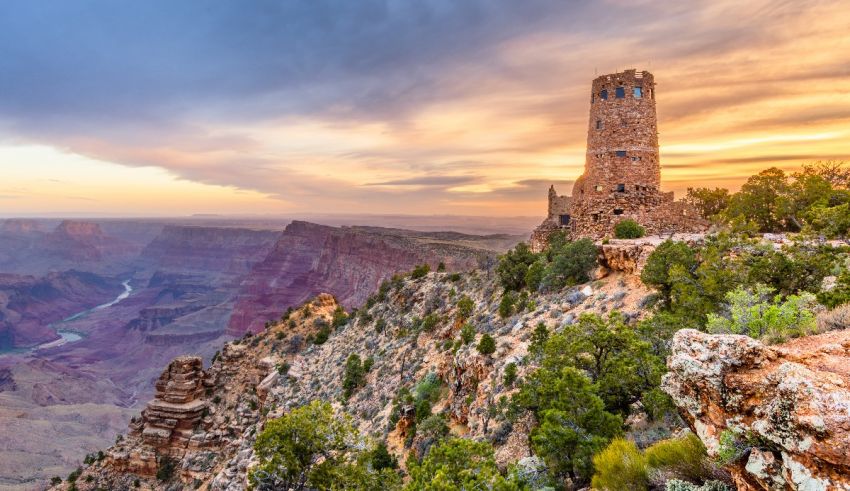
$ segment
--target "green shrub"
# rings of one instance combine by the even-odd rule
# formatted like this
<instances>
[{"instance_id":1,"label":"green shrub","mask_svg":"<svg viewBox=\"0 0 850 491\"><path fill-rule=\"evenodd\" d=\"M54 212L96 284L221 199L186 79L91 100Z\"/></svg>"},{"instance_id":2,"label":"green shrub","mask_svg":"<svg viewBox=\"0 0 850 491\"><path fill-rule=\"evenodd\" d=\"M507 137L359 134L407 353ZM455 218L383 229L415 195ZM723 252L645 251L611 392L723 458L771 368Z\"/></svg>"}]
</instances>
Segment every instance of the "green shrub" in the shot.
<instances>
[{"instance_id":1,"label":"green shrub","mask_svg":"<svg viewBox=\"0 0 850 491\"><path fill-rule=\"evenodd\" d=\"M687 272L691 270L697 265L696 252L685 243L672 241L668 239L660 245L648 256L646 264L641 273L642 282L659 290L666 306L670 306L673 288L677 272Z\"/></svg>"},{"instance_id":2,"label":"green shrub","mask_svg":"<svg viewBox=\"0 0 850 491\"><path fill-rule=\"evenodd\" d=\"M425 316L422 320L420 324L422 331L429 332L435 328L439 321L439 316L433 313L432 313Z\"/></svg>"},{"instance_id":3,"label":"green shrub","mask_svg":"<svg viewBox=\"0 0 850 491\"><path fill-rule=\"evenodd\" d=\"M474 339L476 334L476 329L470 324L468 323L463 325L460 332L460 336L463 344L467 344L471 343Z\"/></svg>"},{"instance_id":4,"label":"green shrub","mask_svg":"<svg viewBox=\"0 0 850 491\"><path fill-rule=\"evenodd\" d=\"M169 456L165 455L160 457L157 470L156 477L159 481L168 481L172 479L175 471L177 467L177 462Z\"/></svg>"},{"instance_id":5,"label":"green shrub","mask_svg":"<svg viewBox=\"0 0 850 491\"><path fill-rule=\"evenodd\" d=\"M430 271L430 265L426 263L414 268L411 274L411 278L416 279L424 278Z\"/></svg>"},{"instance_id":6,"label":"green shrub","mask_svg":"<svg viewBox=\"0 0 850 491\"><path fill-rule=\"evenodd\" d=\"M503 381L504 385L509 387L513 385L517 378L517 367L516 363L511 362L506 365L504 370Z\"/></svg>"},{"instance_id":7,"label":"green shrub","mask_svg":"<svg viewBox=\"0 0 850 491\"><path fill-rule=\"evenodd\" d=\"M382 333L385 330L386 326L386 320L382 318L379 318L375 323L375 329L378 333Z\"/></svg>"},{"instance_id":8,"label":"green shrub","mask_svg":"<svg viewBox=\"0 0 850 491\"><path fill-rule=\"evenodd\" d=\"M478 442L461 438L452 438L433 446L419 465L414 459L408 459L410 479L404 489L408 491L438 491L442 490L479 489L507 490L512 489L501 475L495 461L492 448L488 442Z\"/></svg>"},{"instance_id":9,"label":"green shrub","mask_svg":"<svg viewBox=\"0 0 850 491\"><path fill-rule=\"evenodd\" d=\"M335 329L340 327L344 325L348 322L349 317L346 313L342 306L338 306L333 313L331 326Z\"/></svg>"},{"instance_id":10,"label":"green shrub","mask_svg":"<svg viewBox=\"0 0 850 491\"><path fill-rule=\"evenodd\" d=\"M50 481L51 486L56 486L62 482L62 478L57 476L55 476L51 478Z\"/></svg>"},{"instance_id":11,"label":"green shrub","mask_svg":"<svg viewBox=\"0 0 850 491\"><path fill-rule=\"evenodd\" d=\"M843 272L837 279L835 287L831 290L818 293L817 298L820 303L831 309L832 309L840 305L850 303L850 270Z\"/></svg>"},{"instance_id":12,"label":"green shrub","mask_svg":"<svg viewBox=\"0 0 850 491\"><path fill-rule=\"evenodd\" d=\"M515 306L517 299L514 293L510 291L506 291L503 295L498 309L499 314L501 318L507 318L514 314Z\"/></svg>"},{"instance_id":13,"label":"green shrub","mask_svg":"<svg viewBox=\"0 0 850 491\"><path fill-rule=\"evenodd\" d=\"M596 245L589 239L582 239L574 242L568 242L556 249L552 248L549 253L552 257L550 264L545 268L542 282L545 287L556 289L589 281L589 274L597 264L598 253Z\"/></svg>"},{"instance_id":14,"label":"green shrub","mask_svg":"<svg viewBox=\"0 0 850 491\"><path fill-rule=\"evenodd\" d=\"M313 342L317 345L321 345L325 343L328 339L331 333L331 329L330 325L325 322L320 324L320 329L316 334Z\"/></svg>"},{"instance_id":15,"label":"green shrub","mask_svg":"<svg viewBox=\"0 0 850 491\"><path fill-rule=\"evenodd\" d=\"M591 485L595 489L611 491L638 491L648 489L649 479L647 461L645 457L633 442L620 438L616 438L601 452L592 457L595 470Z\"/></svg>"},{"instance_id":16,"label":"green shrub","mask_svg":"<svg viewBox=\"0 0 850 491\"><path fill-rule=\"evenodd\" d=\"M547 263L545 258L540 258L530 265L527 270L524 278L526 286L533 291L537 291L539 288L543 280Z\"/></svg>"},{"instance_id":17,"label":"green shrub","mask_svg":"<svg viewBox=\"0 0 850 491\"><path fill-rule=\"evenodd\" d=\"M485 333L482 336L478 343L477 348L478 352L486 356L495 353L496 349L496 344L494 339L490 335Z\"/></svg>"},{"instance_id":18,"label":"green shrub","mask_svg":"<svg viewBox=\"0 0 850 491\"><path fill-rule=\"evenodd\" d=\"M465 320L469 318L472 314L474 309L474 303L472 299L467 295L463 295L457 304L457 317L461 320Z\"/></svg>"},{"instance_id":19,"label":"green shrub","mask_svg":"<svg viewBox=\"0 0 850 491\"><path fill-rule=\"evenodd\" d=\"M675 412L675 405L670 397L659 388L654 388L642 394L641 401L644 409L651 420L656 421L661 420L664 416Z\"/></svg>"},{"instance_id":20,"label":"green shrub","mask_svg":"<svg viewBox=\"0 0 850 491\"><path fill-rule=\"evenodd\" d=\"M379 441L376 445L371 454L371 461L373 469L379 472L385 469L398 469L398 461L396 457L389 453L386 443L383 441Z\"/></svg>"},{"instance_id":21,"label":"green shrub","mask_svg":"<svg viewBox=\"0 0 850 491\"><path fill-rule=\"evenodd\" d=\"M645 236L646 232L645 228L632 219L626 219L616 223L614 230L615 237L618 239L636 239Z\"/></svg>"},{"instance_id":22,"label":"green shrub","mask_svg":"<svg viewBox=\"0 0 850 491\"><path fill-rule=\"evenodd\" d=\"M505 255L501 256L496 271L500 283L506 291L518 291L526 286L525 279L529 268L537 259L537 255L532 252L527 243L520 243L513 249L508 251Z\"/></svg>"},{"instance_id":23,"label":"green shrub","mask_svg":"<svg viewBox=\"0 0 850 491\"><path fill-rule=\"evenodd\" d=\"M695 482L701 482L712 477L712 470L708 464L706 449L699 437L692 433L688 433L684 436L679 438L665 440L655 443L645 451L647 462L652 469L662 471L668 475L673 475L679 478Z\"/></svg>"},{"instance_id":24,"label":"green shrub","mask_svg":"<svg viewBox=\"0 0 850 491\"><path fill-rule=\"evenodd\" d=\"M709 314L707 328L709 332L741 334L769 342L782 342L791 337L796 337L812 333L816 329L815 316L811 310L815 303L815 297L811 294L791 295L784 299L778 295L774 296L771 288L757 284L751 289L740 287L726 294L728 305L728 315Z\"/></svg>"},{"instance_id":25,"label":"green shrub","mask_svg":"<svg viewBox=\"0 0 850 491\"><path fill-rule=\"evenodd\" d=\"M365 372L369 372L373 368L375 361L373 356L369 356L363 363L363 369Z\"/></svg>"},{"instance_id":26,"label":"green shrub","mask_svg":"<svg viewBox=\"0 0 850 491\"><path fill-rule=\"evenodd\" d=\"M446 270L446 266L444 262L442 262L442 261L438 263L437 270L439 272L443 272Z\"/></svg>"},{"instance_id":27,"label":"green shrub","mask_svg":"<svg viewBox=\"0 0 850 491\"><path fill-rule=\"evenodd\" d=\"M357 388L365 384L365 375L366 371L363 366L359 355L352 353L347 359L345 364L343 384L342 385L344 390L343 395L345 399L349 398Z\"/></svg>"}]
</instances>

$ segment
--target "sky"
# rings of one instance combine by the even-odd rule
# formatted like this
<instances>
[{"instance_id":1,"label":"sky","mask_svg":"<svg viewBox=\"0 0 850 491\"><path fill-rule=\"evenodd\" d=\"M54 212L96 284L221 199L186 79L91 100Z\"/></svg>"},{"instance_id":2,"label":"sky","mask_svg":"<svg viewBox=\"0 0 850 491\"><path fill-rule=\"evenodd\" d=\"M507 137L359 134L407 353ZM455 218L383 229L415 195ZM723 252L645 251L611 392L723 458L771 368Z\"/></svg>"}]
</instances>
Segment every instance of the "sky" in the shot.
<instances>
[{"instance_id":1,"label":"sky","mask_svg":"<svg viewBox=\"0 0 850 491\"><path fill-rule=\"evenodd\" d=\"M460 0L147 0L143 2L3 0L0 4L0 215L74 214L160 216L200 213L249 214L342 213L448 214L501 216L544 215L549 184L565 195L583 170L591 80L596 76L631 68L655 73L663 188L681 195L688 186L719 186L735 189L750 175L773 165L790 171L813 160L850 159L850 1L687 0Z\"/></svg>"}]
</instances>

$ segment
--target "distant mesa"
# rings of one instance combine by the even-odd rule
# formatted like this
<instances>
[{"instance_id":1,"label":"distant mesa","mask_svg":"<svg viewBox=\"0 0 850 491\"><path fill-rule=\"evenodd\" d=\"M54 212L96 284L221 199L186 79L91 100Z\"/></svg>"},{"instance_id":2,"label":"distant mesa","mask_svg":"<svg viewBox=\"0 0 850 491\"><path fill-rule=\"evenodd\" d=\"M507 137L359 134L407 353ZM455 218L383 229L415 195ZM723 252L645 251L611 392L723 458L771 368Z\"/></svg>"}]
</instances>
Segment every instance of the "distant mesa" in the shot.
<instances>
[{"instance_id":1,"label":"distant mesa","mask_svg":"<svg viewBox=\"0 0 850 491\"><path fill-rule=\"evenodd\" d=\"M592 83L585 167L584 173L575 181L571 196L559 196L552 185L549 190L547 219L532 233L531 244L533 249L539 251L545 247L552 233L563 229L571 238L586 237L596 239L613 236L614 227L623 219L632 219L640 224L651 234L704 231L708 225L693 208L681 201L674 201L673 193L660 191L660 168L654 76L650 72L631 70L597 77Z\"/></svg>"},{"instance_id":2,"label":"distant mesa","mask_svg":"<svg viewBox=\"0 0 850 491\"><path fill-rule=\"evenodd\" d=\"M30 234L44 231L38 221L30 219L5 219L0 226L0 233L9 234Z\"/></svg>"}]
</instances>

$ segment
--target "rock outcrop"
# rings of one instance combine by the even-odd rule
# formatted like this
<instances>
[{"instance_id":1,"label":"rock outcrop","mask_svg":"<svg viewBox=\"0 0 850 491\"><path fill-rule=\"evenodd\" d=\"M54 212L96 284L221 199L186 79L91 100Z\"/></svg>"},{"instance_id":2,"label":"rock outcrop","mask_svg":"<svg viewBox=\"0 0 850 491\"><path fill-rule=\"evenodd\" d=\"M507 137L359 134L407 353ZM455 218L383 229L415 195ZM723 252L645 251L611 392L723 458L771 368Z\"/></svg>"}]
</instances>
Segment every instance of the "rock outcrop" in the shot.
<instances>
[{"instance_id":1,"label":"rock outcrop","mask_svg":"<svg viewBox=\"0 0 850 491\"><path fill-rule=\"evenodd\" d=\"M732 335L711 335L692 330L681 330L675 336L668 364L670 370L663 382L663 389L672 396L681 413L712 454L716 455L723 449L737 456L729 467L739 490L785 489L816 490L850 489L850 330L836 331L795 340L782 345L768 346L748 337Z\"/></svg>"},{"instance_id":2,"label":"rock outcrop","mask_svg":"<svg viewBox=\"0 0 850 491\"><path fill-rule=\"evenodd\" d=\"M109 452L109 464L114 468L145 476L154 476L163 459L181 459L189 448L202 448L216 441L215 435L209 435L205 432L212 424L212 419L207 416L208 404L204 397L205 389L215 384L204 372L202 358L193 356L181 356L172 361L156 383L156 397L147 404L140 417L132 419L126 442Z\"/></svg>"}]
</instances>

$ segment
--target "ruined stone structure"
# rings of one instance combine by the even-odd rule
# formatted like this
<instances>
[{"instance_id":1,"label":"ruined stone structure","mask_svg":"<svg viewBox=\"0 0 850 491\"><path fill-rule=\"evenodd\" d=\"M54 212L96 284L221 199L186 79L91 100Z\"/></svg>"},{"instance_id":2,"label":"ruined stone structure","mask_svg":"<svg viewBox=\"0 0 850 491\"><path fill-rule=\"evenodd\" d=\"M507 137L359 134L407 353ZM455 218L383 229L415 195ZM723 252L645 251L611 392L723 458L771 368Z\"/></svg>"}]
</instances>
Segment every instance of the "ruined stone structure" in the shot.
<instances>
[{"instance_id":1,"label":"ruined stone structure","mask_svg":"<svg viewBox=\"0 0 850 491\"><path fill-rule=\"evenodd\" d=\"M673 193L660 191L660 170L654 76L646 71L627 70L623 72L598 77L592 82L591 103L588 130L585 171L575 182L571 196L559 196L552 185L549 191L548 216L530 239L534 250L544 249L550 233L563 229L572 237L587 237L596 239L613 236L613 228L623 219L630 218L644 226L649 234L702 231L708 226L695 209L682 202L674 202Z\"/></svg>"}]
</instances>

